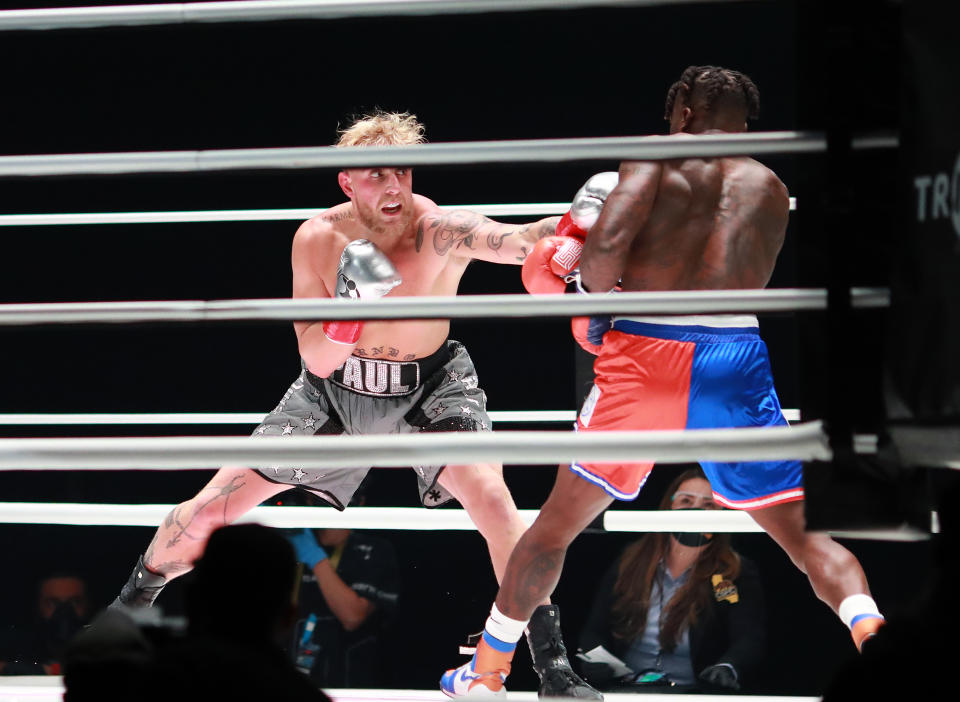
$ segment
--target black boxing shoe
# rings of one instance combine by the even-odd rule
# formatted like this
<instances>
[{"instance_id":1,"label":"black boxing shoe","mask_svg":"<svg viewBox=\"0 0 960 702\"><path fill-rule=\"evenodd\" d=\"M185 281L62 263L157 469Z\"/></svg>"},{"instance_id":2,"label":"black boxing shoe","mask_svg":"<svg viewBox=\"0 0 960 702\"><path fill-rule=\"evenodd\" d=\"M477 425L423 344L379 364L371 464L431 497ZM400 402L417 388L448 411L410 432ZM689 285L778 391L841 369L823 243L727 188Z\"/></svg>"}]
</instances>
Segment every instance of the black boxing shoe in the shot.
<instances>
[{"instance_id":1,"label":"black boxing shoe","mask_svg":"<svg viewBox=\"0 0 960 702\"><path fill-rule=\"evenodd\" d=\"M151 607L166 583L166 579L161 575L148 570L142 561L144 557L140 556L136 565L127 581L122 588L120 595L109 605L107 609L121 609Z\"/></svg>"},{"instance_id":2,"label":"black boxing shoe","mask_svg":"<svg viewBox=\"0 0 960 702\"><path fill-rule=\"evenodd\" d=\"M568 697L582 699L603 700L603 695L578 676L572 669L567 656L561 633L558 607L554 605L540 605L534 612L528 625L526 633L535 671L540 679L538 697L543 698Z\"/></svg>"}]
</instances>

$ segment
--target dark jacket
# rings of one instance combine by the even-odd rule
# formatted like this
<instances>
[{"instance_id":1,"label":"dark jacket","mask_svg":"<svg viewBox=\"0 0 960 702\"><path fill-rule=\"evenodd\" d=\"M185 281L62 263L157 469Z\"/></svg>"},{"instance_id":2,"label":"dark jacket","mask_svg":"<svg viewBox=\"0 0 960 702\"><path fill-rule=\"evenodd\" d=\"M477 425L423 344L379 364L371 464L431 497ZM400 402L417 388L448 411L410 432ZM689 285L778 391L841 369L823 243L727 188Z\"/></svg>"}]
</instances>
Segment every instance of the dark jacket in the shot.
<instances>
[{"instance_id":1,"label":"dark jacket","mask_svg":"<svg viewBox=\"0 0 960 702\"><path fill-rule=\"evenodd\" d=\"M690 631L690 646L693 671L698 676L704 668L719 663L729 663L736 669L741 686L748 686L763 657L765 641L765 619L762 588L756 566L741 556L741 573L734 583L736 590L736 603L731 602L729 597L717 599L731 593L716 591L710 607L701 612ZM588 619L581 633L579 648L587 652L600 645L622 661L631 643L613 637L610 618L613 601L613 590L620 564L619 558L606 573L597 590ZM593 684L608 688L613 682L608 669L605 677L603 668L582 664L582 672Z\"/></svg>"},{"instance_id":2,"label":"dark jacket","mask_svg":"<svg viewBox=\"0 0 960 702\"><path fill-rule=\"evenodd\" d=\"M390 682L384 678L386 668L381 659L384 654L382 636L391 624L397 606L399 587L398 560L392 543L368 532L352 531L349 536L336 570L339 577L359 595L374 603L376 608L367 621L354 631L346 631L330 610L317 584L314 574L306 569L302 576L298 607L301 624L297 627L297 640L303 630L303 623L312 612L318 618L312 639L315 659L309 676L321 687L381 687Z\"/></svg>"}]
</instances>

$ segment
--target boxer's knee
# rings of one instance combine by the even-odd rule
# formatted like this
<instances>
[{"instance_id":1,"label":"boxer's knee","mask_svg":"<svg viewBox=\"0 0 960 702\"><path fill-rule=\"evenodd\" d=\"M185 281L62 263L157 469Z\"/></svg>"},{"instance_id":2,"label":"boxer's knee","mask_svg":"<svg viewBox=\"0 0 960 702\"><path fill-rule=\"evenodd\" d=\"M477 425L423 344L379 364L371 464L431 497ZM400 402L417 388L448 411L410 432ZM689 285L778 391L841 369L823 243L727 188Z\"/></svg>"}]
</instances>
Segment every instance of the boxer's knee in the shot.
<instances>
[{"instance_id":1,"label":"boxer's knee","mask_svg":"<svg viewBox=\"0 0 960 702\"><path fill-rule=\"evenodd\" d=\"M578 520L570 519L568 514L545 503L534 523L527 532L524 538L536 543L539 550L555 552L565 551L581 530Z\"/></svg>"},{"instance_id":2,"label":"boxer's knee","mask_svg":"<svg viewBox=\"0 0 960 702\"><path fill-rule=\"evenodd\" d=\"M516 513L516 508L511 495L503 479L502 473L493 466L482 464L467 466L448 466L441 475L440 482L446 488L466 507L485 511L483 512L510 515Z\"/></svg>"}]
</instances>

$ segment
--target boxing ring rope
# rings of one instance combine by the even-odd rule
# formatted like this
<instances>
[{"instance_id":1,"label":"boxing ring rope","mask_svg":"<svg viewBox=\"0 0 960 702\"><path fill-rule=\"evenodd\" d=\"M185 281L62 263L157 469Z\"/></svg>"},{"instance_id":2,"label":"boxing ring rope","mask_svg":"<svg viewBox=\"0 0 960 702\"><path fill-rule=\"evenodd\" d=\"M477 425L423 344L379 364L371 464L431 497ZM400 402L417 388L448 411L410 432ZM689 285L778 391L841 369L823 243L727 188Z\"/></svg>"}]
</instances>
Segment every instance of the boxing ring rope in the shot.
<instances>
[{"instance_id":1,"label":"boxing ring rope","mask_svg":"<svg viewBox=\"0 0 960 702\"><path fill-rule=\"evenodd\" d=\"M210 413L41 413L37 414L21 413L0 414L0 426L21 425L162 425L222 425L233 424L256 425L262 421L265 412L233 413ZM572 423L576 418L576 410L511 410L505 411L488 411L488 415L493 422L514 423L544 423L561 422ZM799 420L799 410L783 410L788 421Z\"/></svg>"},{"instance_id":2,"label":"boxing ring rope","mask_svg":"<svg viewBox=\"0 0 960 702\"><path fill-rule=\"evenodd\" d=\"M343 512L309 506L261 506L247 513L237 522L255 522L278 528L343 528L358 529L475 531L475 527L464 509L436 509L384 507L351 507ZM113 504L12 502L0 504L0 524L45 524L99 526L133 526L156 527L175 506L171 504ZM732 510L702 510L690 515L691 510L619 510L607 513L614 528L607 531L646 532L699 531L733 533L762 533L761 529L745 512ZM526 525L532 524L540 510L524 509L518 511Z\"/></svg>"},{"instance_id":3,"label":"boxing ring rope","mask_svg":"<svg viewBox=\"0 0 960 702\"><path fill-rule=\"evenodd\" d=\"M0 439L0 470L75 470L188 469L217 468L225 464L288 467L334 468L355 465L403 465L495 462L551 466L576 460L603 462L647 460L658 462L804 460L831 460L832 454L821 422L815 421L791 426L651 431L615 431L592 433L536 431L497 432L457 432L397 435L342 435L318 436L77 438L30 438Z\"/></svg>"},{"instance_id":4,"label":"boxing ring rope","mask_svg":"<svg viewBox=\"0 0 960 702\"><path fill-rule=\"evenodd\" d=\"M0 413L0 426L16 426L140 425L258 425L265 416L265 412L209 412L201 413L179 412L160 413ZM577 410L488 410L487 414L493 423L572 423L577 417ZM800 410L787 408L782 410L785 418L791 422L800 420Z\"/></svg>"},{"instance_id":5,"label":"boxing ring rope","mask_svg":"<svg viewBox=\"0 0 960 702\"><path fill-rule=\"evenodd\" d=\"M332 509L297 506L263 506L255 508L236 521L240 523L258 523L277 528L332 528L434 531L476 531L465 509L436 509L385 507L352 507L342 512ZM90 526L157 527L175 506L171 504L120 504L12 502L0 504L0 524L38 524L72 526ZM606 510L602 518L602 528L608 532L639 533L663 532L764 533L758 524L743 510ZM928 533L909 527L850 531L831 531L832 535L851 538L914 541L929 539ZM531 525L540 510L522 509L518 512L525 524ZM930 533L938 533L939 529L934 512Z\"/></svg>"},{"instance_id":6,"label":"boxing ring rope","mask_svg":"<svg viewBox=\"0 0 960 702\"><path fill-rule=\"evenodd\" d=\"M36 226L177 223L233 222L246 221L302 221L323 213L329 208L290 208L280 209L123 212L16 214L0 215L0 226ZM485 216L496 217L562 215L570 208L570 203L557 203L482 204L472 205L442 205L440 209L449 210L466 209ZM796 198L790 197L790 211L796 210Z\"/></svg>"},{"instance_id":7,"label":"boxing ring rope","mask_svg":"<svg viewBox=\"0 0 960 702\"><path fill-rule=\"evenodd\" d=\"M302 221L324 213L329 208L289 208L285 209L258 209L234 210L126 212L23 214L0 215L0 226L37 226L123 224L227 222L242 221ZM486 216L532 216L561 215L570 209L570 202L564 203L540 203L449 205L440 206L445 210L464 209ZM795 199L791 197L791 209L795 208Z\"/></svg>"},{"instance_id":8,"label":"boxing ring rope","mask_svg":"<svg viewBox=\"0 0 960 702\"><path fill-rule=\"evenodd\" d=\"M243 0L230 2L206 2L61 8L57 9L9 10L0 12L0 31L34 30L222 22L275 21L306 19L336 19L350 17L377 17L403 15L421 15L576 9L596 7L650 6L712 2L728 2L732 0Z\"/></svg>"},{"instance_id":9,"label":"boxing ring rope","mask_svg":"<svg viewBox=\"0 0 960 702\"><path fill-rule=\"evenodd\" d=\"M0 326L99 323L128 323L250 321L431 319L457 318L470 319L585 316L600 314L700 314L758 312L789 312L827 309L827 289L777 289L653 291L585 295L539 296L516 294L454 296L388 297L372 300L321 298L229 300L211 301L166 301L79 303L13 303L0 305ZM853 288L850 292L852 305L857 308L887 308L891 302L887 288Z\"/></svg>"},{"instance_id":10,"label":"boxing ring rope","mask_svg":"<svg viewBox=\"0 0 960 702\"><path fill-rule=\"evenodd\" d=\"M402 146L268 148L147 152L125 152L0 156L0 177L157 173L204 172L251 169L257 170L276 169L385 167L409 167L427 165L447 165L521 163L549 163L579 161L659 160L695 157L699 158L792 153L824 153L827 149L826 133L805 131L773 131L749 133L697 135L682 139L665 136L613 137L451 142ZM896 134L854 136L852 143L854 149L893 149L900 143Z\"/></svg>"}]
</instances>

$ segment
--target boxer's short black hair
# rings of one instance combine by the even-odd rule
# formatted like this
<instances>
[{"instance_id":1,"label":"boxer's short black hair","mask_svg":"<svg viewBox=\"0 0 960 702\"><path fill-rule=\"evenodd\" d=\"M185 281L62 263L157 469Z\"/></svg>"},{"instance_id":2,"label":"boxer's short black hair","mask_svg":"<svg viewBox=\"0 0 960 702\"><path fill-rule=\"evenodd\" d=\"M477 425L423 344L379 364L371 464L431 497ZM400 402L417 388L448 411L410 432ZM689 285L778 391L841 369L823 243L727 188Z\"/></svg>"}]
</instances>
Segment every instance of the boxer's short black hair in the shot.
<instances>
[{"instance_id":1,"label":"boxer's short black hair","mask_svg":"<svg viewBox=\"0 0 960 702\"><path fill-rule=\"evenodd\" d=\"M679 80L670 87L667 94L664 118L669 121L678 95L687 104L697 104L706 111L736 109L742 111L747 119L756 119L759 114L759 93L757 87L749 77L739 71L713 66L690 66L683 71Z\"/></svg>"}]
</instances>

